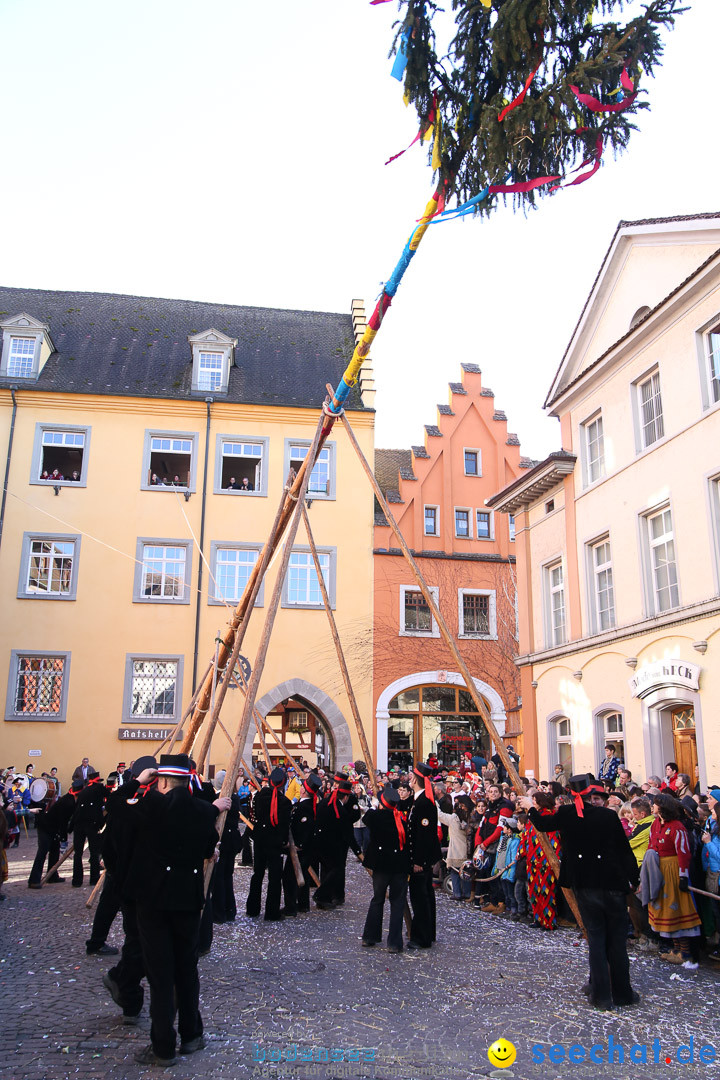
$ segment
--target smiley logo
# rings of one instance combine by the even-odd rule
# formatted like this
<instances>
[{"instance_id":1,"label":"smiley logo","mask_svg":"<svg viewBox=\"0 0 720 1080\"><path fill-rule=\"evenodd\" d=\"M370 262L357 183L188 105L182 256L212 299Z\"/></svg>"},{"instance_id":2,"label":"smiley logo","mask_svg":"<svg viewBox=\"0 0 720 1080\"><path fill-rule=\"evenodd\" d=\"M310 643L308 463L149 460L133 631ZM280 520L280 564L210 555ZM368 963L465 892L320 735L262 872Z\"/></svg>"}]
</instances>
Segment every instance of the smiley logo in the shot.
<instances>
[{"instance_id":1,"label":"smiley logo","mask_svg":"<svg viewBox=\"0 0 720 1080\"><path fill-rule=\"evenodd\" d=\"M514 1045L504 1038L500 1038L491 1045L488 1050L488 1058L491 1064L500 1068L505 1068L511 1066L514 1062L516 1058L516 1049Z\"/></svg>"}]
</instances>

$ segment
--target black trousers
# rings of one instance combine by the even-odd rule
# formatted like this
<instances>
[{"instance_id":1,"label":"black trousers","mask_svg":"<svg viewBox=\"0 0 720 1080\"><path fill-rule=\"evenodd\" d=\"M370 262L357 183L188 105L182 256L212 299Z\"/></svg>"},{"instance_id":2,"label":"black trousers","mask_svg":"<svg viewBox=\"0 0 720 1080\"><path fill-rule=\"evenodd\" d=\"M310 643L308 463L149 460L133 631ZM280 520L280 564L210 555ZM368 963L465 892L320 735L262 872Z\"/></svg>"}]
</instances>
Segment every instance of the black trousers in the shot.
<instances>
[{"instance_id":1,"label":"black trousers","mask_svg":"<svg viewBox=\"0 0 720 1080\"><path fill-rule=\"evenodd\" d=\"M85 842L87 839L90 855L90 885L96 884L100 875L100 859L102 843L99 835L97 826L80 824L75 827L73 834L74 851L72 885L83 885L83 851Z\"/></svg>"},{"instance_id":2,"label":"black trousers","mask_svg":"<svg viewBox=\"0 0 720 1080\"><path fill-rule=\"evenodd\" d=\"M134 902L122 900L121 909L125 936L120 959L108 974L118 985L120 993L120 1002L124 1015L135 1016L139 1014L143 1006L144 992L141 983L145 973L145 968L137 920L137 910Z\"/></svg>"},{"instance_id":3,"label":"black trousers","mask_svg":"<svg viewBox=\"0 0 720 1080\"><path fill-rule=\"evenodd\" d=\"M389 889L390 909L390 919L387 943L389 947L403 949L402 930L408 883L407 873L392 873L384 871L374 870L372 875L373 881L373 895L368 911L362 936L365 941L380 942L382 939L382 928L383 914L386 896Z\"/></svg>"},{"instance_id":4,"label":"black trousers","mask_svg":"<svg viewBox=\"0 0 720 1080\"><path fill-rule=\"evenodd\" d=\"M237 913L236 901L234 893L233 878L235 863L235 851L228 843L225 848L221 847L219 859L216 866L212 891L213 922L220 923L234 920Z\"/></svg>"},{"instance_id":5,"label":"black trousers","mask_svg":"<svg viewBox=\"0 0 720 1080\"><path fill-rule=\"evenodd\" d=\"M203 1027L199 1009L199 979L197 967L197 955L200 912L170 911L137 905L137 922L146 974L150 989L151 1041L156 1056L170 1059L175 1055L176 1035L174 1024L176 1009L178 1014L178 1027L181 1043L186 1043L202 1035Z\"/></svg>"},{"instance_id":6,"label":"black trousers","mask_svg":"<svg viewBox=\"0 0 720 1080\"><path fill-rule=\"evenodd\" d=\"M627 947L627 903L625 894L617 891L576 888L575 894L582 919L587 932L591 992L590 1000L594 1003L630 1004L633 993L630 981Z\"/></svg>"},{"instance_id":7,"label":"black trousers","mask_svg":"<svg viewBox=\"0 0 720 1080\"><path fill-rule=\"evenodd\" d=\"M317 903L339 903L344 896L344 892L340 892L344 886L346 851L324 851L320 858L320 877L321 883L315 892L313 898Z\"/></svg>"},{"instance_id":8,"label":"black trousers","mask_svg":"<svg viewBox=\"0 0 720 1080\"><path fill-rule=\"evenodd\" d=\"M317 867L313 854L299 849L298 857L305 882L303 887L298 886L294 868L291 857L286 858L282 879L284 903L284 910L291 912L300 911L304 912L309 911L311 879L309 875L309 868L311 864L317 874Z\"/></svg>"},{"instance_id":9,"label":"black trousers","mask_svg":"<svg viewBox=\"0 0 720 1080\"><path fill-rule=\"evenodd\" d=\"M246 903L246 911L249 916L256 916L260 914L261 904L262 885L266 870L268 874L268 881L265 908L265 920L276 920L280 918L283 864L283 856L280 850L268 848L256 843L254 847L254 870Z\"/></svg>"},{"instance_id":10,"label":"black trousers","mask_svg":"<svg viewBox=\"0 0 720 1080\"><path fill-rule=\"evenodd\" d=\"M38 848L28 880L28 884L40 884L43 876L45 860L48 855L48 869L52 868L58 861L60 856L60 840L58 835L46 832L42 827L38 825L37 832Z\"/></svg>"},{"instance_id":11,"label":"black trousers","mask_svg":"<svg viewBox=\"0 0 720 1080\"><path fill-rule=\"evenodd\" d=\"M88 949L96 949L104 944L121 905L121 897L115 879L111 873L106 870L105 876L93 923L90 937L85 944Z\"/></svg>"},{"instance_id":12,"label":"black trousers","mask_svg":"<svg viewBox=\"0 0 720 1080\"><path fill-rule=\"evenodd\" d=\"M432 883L433 875L431 867L418 872L411 872L409 884L409 895L412 908L412 915L410 939L422 947L430 947L436 939L436 900Z\"/></svg>"}]
</instances>

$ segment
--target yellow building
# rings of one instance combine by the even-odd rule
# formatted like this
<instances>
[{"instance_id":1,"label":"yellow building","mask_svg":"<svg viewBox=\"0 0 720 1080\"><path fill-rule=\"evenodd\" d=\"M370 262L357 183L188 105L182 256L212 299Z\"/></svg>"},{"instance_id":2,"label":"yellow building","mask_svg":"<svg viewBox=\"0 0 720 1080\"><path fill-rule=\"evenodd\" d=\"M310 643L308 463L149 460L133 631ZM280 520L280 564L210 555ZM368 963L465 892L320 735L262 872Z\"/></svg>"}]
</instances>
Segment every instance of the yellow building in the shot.
<instances>
[{"instance_id":1,"label":"yellow building","mask_svg":"<svg viewBox=\"0 0 720 1080\"><path fill-rule=\"evenodd\" d=\"M546 405L561 422L562 449L489 500L493 508L515 514L520 610L520 644L526 760L533 734L536 740L535 769L546 778L561 761L568 771L597 771L609 740L637 779L663 775L670 760L693 778L696 764L702 789L720 780L720 661L720 214L620 223L550 390Z\"/></svg>"},{"instance_id":2,"label":"yellow building","mask_svg":"<svg viewBox=\"0 0 720 1080\"><path fill-rule=\"evenodd\" d=\"M151 298L2 288L0 292L2 347L0 367L0 444L7 448L0 548L1 605L0 672L7 681L0 767L35 764L35 776L57 765L65 782L84 755L103 773L152 750L183 713L214 652L214 639L229 617L274 520L289 468L302 460L314 434L327 381L336 384L364 324L362 305L354 301L351 315L251 308ZM260 689L262 714L285 713L285 727L318 736L301 751L314 764L316 750L328 765L360 756L307 541L300 526ZM371 718L372 547L373 495L340 424L336 426L313 471L308 498L310 520L350 667L363 718ZM348 416L366 456L373 461L372 373L366 365L361 386L349 399ZM242 651L252 665L264 618L262 591ZM221 719L233 735L241 712L240 692L229 693ZM230 744L218 730L209 761L222 766ZM263 587L268 596L277 572L272 564Z\"/></svg>"}]
</instances>

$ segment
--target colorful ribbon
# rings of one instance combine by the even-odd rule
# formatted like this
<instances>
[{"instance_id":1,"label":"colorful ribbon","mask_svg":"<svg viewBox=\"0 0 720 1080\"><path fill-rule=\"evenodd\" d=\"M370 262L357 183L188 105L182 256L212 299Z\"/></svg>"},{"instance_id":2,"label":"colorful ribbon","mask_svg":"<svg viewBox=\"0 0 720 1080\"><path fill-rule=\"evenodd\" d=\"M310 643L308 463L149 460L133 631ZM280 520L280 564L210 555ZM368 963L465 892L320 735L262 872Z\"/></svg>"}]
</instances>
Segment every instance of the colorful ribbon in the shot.
<instances>
[{"instance_id":1,"label":"colorful ribbon","mask_svg":"<svg viewBox=\"0 0 720 1080\"><path fill-rule=\"evenodd\" d=\"M634 89L634 84L628 75L627 68L623 68L620 80L622 87L629 94L621 101L614 104L604 104L592 95L581 93L577 86L570 85L570 89L575 95L580 103L584 105L593 112L619 112L629 108L637 97L638 91Z\"/></svg>"},{"instance_id":2,"label":"colorful ribbon","mask_svg":"<svg viewBox=\"0 0 720 1080\"><path fill-rule=\"evenodd\" d=\"M408 26L401 36L398 49L391 72L391 76L397 80L402 81L408 60L408 55L406 48L408 42L410 38L411 31Z\"/></svg>"},{"instance_id":3,"label":"colorful ribbon","mask_svg":"<svg viewBox=\"0 0 720 1080\"><path fill-rule=\"evenodd\" d=\"M502 122L508 113L514 109L523 102L534 77L542 63L542 56L536 66L527 78L524 87L511 103L505 106L498 116L498 121Z\"/></svg>"},{"instance_id":4,"label":"colorful ribbon","mask_svg":"<svg viewBox=\"0 0 720 1080\"><path fill-rule=\"evenodd\" d=\"M588 165L594 158L594 163L593 167L573 180L566 183L557 185L549 190L554 191L571 186L577 185L584 182L592 177L600 169L603 150L603 142L602 135L598 135L596 143L595 153L590 157L585 159L577 169L581 169Z\"/></svg>"}]
</instances>

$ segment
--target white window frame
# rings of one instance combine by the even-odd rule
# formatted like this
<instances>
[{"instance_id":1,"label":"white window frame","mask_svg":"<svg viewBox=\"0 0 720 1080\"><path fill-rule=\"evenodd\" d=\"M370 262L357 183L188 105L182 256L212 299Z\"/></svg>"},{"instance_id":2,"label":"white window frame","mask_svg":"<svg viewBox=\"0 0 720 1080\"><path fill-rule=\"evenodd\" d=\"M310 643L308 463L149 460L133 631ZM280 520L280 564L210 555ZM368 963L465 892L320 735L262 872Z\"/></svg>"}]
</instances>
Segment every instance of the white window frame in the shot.
<instances>
[{"instance_id":1,"label":"white window frame","mask_svg":"<svg viewBox=\"0 0 720 1080\"><path fill-rule=\"evenodd\" d=\"M564 714L556 713L547 718L548 750L549 755L548 768L548 773L554 776L554 767L561 759L559 749L562 744L570 747L570 776L575 772L574 761L573 730L572 718ZM567 734L559 735L560 725L567 723Z\"/></svg>"},{"instance_id":2,"label":"white window frame","mask_svg":"<svg viewBox=\"0 0 720 1080\"><path fill-rule=\"evenodd\" d=\"M55 349L49 335L49 327L26 313L21 313L11 318L0 321L0 330L2 334L2 350L0 354L0 377L16 380L24 384L37 380L44 363ZM18 341L32 343L32 355L30 359L30 367L25 375L10 371L10 363L13 347L13 342Z\"/></svg>"},{"instance_id":3,"label":"white window frame","mask_svg":"<svg viewBox=\"0 0 720 1080\"><path fill-rule=\"evenodd\" d=\"M180 654L156 654L128 653L126 657L123 698L122 717L123 726L134 725L151 725L166 726L170 723L177 722L182 714L182 700L184 657ZM168 713L153 715L132 713L133 672L134 662L176 663L177 667L175 679L174 700L174 709L172 714Z\"/></svg>"},{"instance_id":4,"label":"white window frame","mask_svg":"<svg viewBox=\"0 0 720 1080\"><path fill-rule=\"evenodd\" d=\"M681 606L677 552L675 547L674 526L674 518L670 503L667 501L640 514L640 524L642 559L646 612L649 617L675 610ZM659 568L655 562L655 551L668 542L668 538L673 547L673 562L675 578L676 603L664 607L659 604L656 572ZM653 540L651 533L651 520L667 513L670 514L671 531Z\"/></svg>"},{"instance_id":5,"label":"white window frame","mask_svg":"<svg viewBox=\"0 0 720 1080\"><path fill-rule=\"evenodd\" d=\"M405 630L405 597L407 593L418 593L421 591L417 585L399 585L399 636L425 639L436 638L440 636L439 628L431 610L431 631ZM439 607L439 586L429 586L429 590L435 601Z\"/></svg>"},{"instance_id":6,"label":"white window frame","mask_svg":"<svg viewBox=\"0 0 720 1080\"><path fill-rule=\"evenodd\" d=\"M191 335L187 339L191 349L193 363L191 388L193 393L212 395L223 395L227 393L229 381L229 372L234 362L234 350L237 345L237 339L231 338L216 329L212 328L199 334ZM209 380L205 379L201 359L202 355L216 355L220 357L221 365L221 375L219 384L215 386L208 385Z\"/></svg>"},{"instance_id":7,"label":"white window frame","mask_svg":"<svg viewBox=\"0 0 720 1080\"><path fill-rule=\"evenodd\" d=\"M472 508L464 507L454 507L453 512L454 535L456 539L471 540L473 539L473 512ZM457 513L463 513L467 514L468 526L468 531L467 536L457 532Z\"/></svg>"},{"instance_id":8,"label":"white window frame","mask_svg":"<svg viewBox=\"0 0 720 1080\"><path fill-rule=\"evenodd\" d=\"M438 537L440 534L440 506L433 504L425 504L423 507L423 534L426 536L431 536ZM435 513L435 529L432 533L427 530L426 512L432 509Z\"/></svg>"},{"instance_id":9,"label":"white window frame","mask_svg":"<svg viewBox=\"0 0 720 1080\"><path fill-rule=\"evenodd\" d=\"M78 567L81 539L81 534L46 534L34 532L25 532L23 536L17 597L21 599L44 600L75 601L77 592ZM67 592L34 591L30 586L29 579L31 559L33 555L32 548L34 543L60 543L73 545L73 550L70 557L72 561L70 575L69 587ZM54 552L42 558L55 559Z\"/></svg>"},{"instance_id":10,"label":"white window frame","mask_svg":"<svg viewBox=\"0 0 720 1080\"><path fill-rule=\"evenodd\" d=\"M466 477L482 477L482 451L480 448L472 447L463 447L463 472ZM476 456L477 472L467 472L465 454L475 454Z\"/></svg>"},{"instance_id":11,"label":"white window frame","mask_svg":"<svg viewBox=\"0 0 720 1080\"><path fill-rule=\"evenodd\" d=\"M605 478L606 473L604 447L604 425L602 411L599 410L581 424L581 446L583 469L583 481L586 488Z\"/></svg>"},{"instance_id":12,"label":"white window frame","mask_svg":"<svg viewBox=\"0 0 720 1080\"><path fill-rule=\"evenodd\" d=\"M516 539L516 516L513 514L508 514L508 524L509 540L513 543Z\"/></svg>"},{"instance_id":13,"label":"white window frame","mask_svg":"<svg viewBox=\"0 0 720 1080\"><path fill-rule=\"evenodd\" d=\"M216 438L214 481L213 493L246 499L253 497L268 497L269 451L270 441L268 437L242 434L237 432L218 434ZM255 483L254 491L232 490L223 486L223 477L225 457L224 450L225 444L260 446L261 450L258 460L260 467L260 484Z\"/></svg>"},{"instance_id":14,"label":"white window frame","mask_svg":"<svg viewBox=\"0 0 720 1080\"><path fill-rule=\"evenodd\" d=\"M167 431L153 428L146 430L144 436L143 459L140 489L144 491L174 493L188 491L195 492L197 480L197 466L199 433L191 431ZM189 483L187 487L183 482L178 486L173 485L171 477L167 477L169 484L151 485L151 457L153 452L161 453L161 451L153 451L152 446L153 439L191 441L189 476ZM173 453L172 449L167 453Z\"/></svg>"},{"instance_id":15,"label":"white window frame","mask_svg":"<svg viewBox=\"0 0 720 1080\"><path fill-rule=\"evenodd\" d=\"M475 512L475 536L478 541L495 541L495 517L494 512L485 508L478 508ZM480 535L479 522L479 517L482 513L488 515L489 521L489 536Z\"/></svg>"},{"instance_id":16,"label":"white window frame","mask_svg":"<svg viewBox=\"0 0 720 1080\"><path fill-rule=\"evenodd\" d=\"M220 551L250 551L255 552L258 558L263 545L259 543L212 541L210 562L212 577L209 582L208 591L208 604L212 606L230 606L234 608L240 597L233 599L224 599L217 596L218 560ZM254 607L262 607L264 603L264 579L260 586ZM256 559L249 573L257 563Z\"/></svg>"},{"instance_id":17,"label":"white window frame","mask_svg":"<svg viewBox=\"0 0 720 1080\"><path fill-rule=\"evenodd\" d=\"M565 568L562 558L556 558L543 565L543 600L546 646L552 648L560 647L568 642L567 609L565 590ZM556 625L554 599L560 592L562 596L563 614L562 634L558 635L558 625ZM559 586L553 581L553 574L558 568L561 572L562 580Z\"/></svg>"},{"instance_id":18,"label":"white window frame","mask_svg":"<svg viewBox=\"0 0 720 1080\"><path fill-rule=\"evenodd\" d=\"M337 548L333 546L317 546L318 555L328 557L328 577L323 574L331 608L336 608L337 556ZM281 607L294 610L325 610L321 595L318 603L300 602L292 602L289 597L289 579L292 566L292 557L283 584L281 599ZM293 545L292 556L301 555L307 556L305 566L314 573L314 564L310 547L305 545Z\"/></svg>"},{"instance_id":19,"label":"white window frame","mask_svg":"<svg viewBox=\"0 0 720 1080\"><path fill-rule=\"evenodd\" d=\"M136 544L136 559L134 579L133 603L181 605L190 603L192 587L191 582L192 558L192 540L170 538L138 537ZM157 596L145 595L143 586L145 555L145 549L150 547L167 548L176 548L184 550L184 579L182 596Z\"/></svg>"},{"instance_id":20,"label":"white window frame","mask_svg":"<svg viewBox=\"0 0 720 1080\"><path fill-rule=\"evenodd\" d=\"M458 638L466 640L497 640L496 590L461 588L458 591ZM489 630L488 634L476 633L465 633L464 628L464 597L469 595L484 596L488 597L488 618Z\"/></svg>"},{"instance_id":21,"label":"white window frame","mask_svg":"<svg viewBox=\"0 0 720 1080\"><path fill-rule=\"evenodd\" d=\"M223 391L227 384L225 359L222 352L210 348L206 349L199 348L197 355L197 389L211 394Z\"/></svg>"},{"instance_id":22,"label":"white window frame","mask_svg":"<svg viewBox=\"0 0 720 1080\"><path fill-rule=\"evenodd\" d=\"M7 688L5 721L64 723L67 719L71 652L62 650L49 651L45 650L19 650L11 649L10 667ZM35 713L17 712L16 707L16 692L19 663L22 658L46 660L63 659L63 666L61 680L60 706L58 712L43 712Z\"/></svg>"},{"instance_id":23,"label":"white window frame","mask_svg":"<svg viewBox=\"0 0 720 1080\"><path fill-rule=\"evenodd\" d=\"M87 478L89 458L90 440L92 427L83 425L73 425L36 422L35 429L29 484L45 487L58 485L62 487L76 488L87 487ZM79 480L75 481L67 479L61 480L41 479L44 460L44 440L46 433L57 433L74 437L83 436L82 457Z\"/></svg>"},{"instance_id":24,"label":"white window frame","mask_svg":"<svg viewBox=\"0 0 720 1080\"><path fill-rule=\"evenodd\" d=\"M632 408L634 421L637 453L643 453L656 446L665 439L665 423L659 367L656 365L632 383ZM648 441L643 408L643 388L650 383L652 387L652 400L659 400L659 413L655 412L655 406L653 406L654 415L651 422L655 425L656 435Z\"/></svg>"},{"instance_id":25,"label":"white window frame","mask_svg":"<svg viewBox=\"0 0 720 1080\"><path fill-rule=\"evenodd\" d=\"M709 507L713 555L713 562L715 578L715 587L716 595L720 595L720 472L707 476Z\"/></svg>"},{"instance_id":26,"label":"white window frame","mask_svg":"<svg viewBox=\"0 0 720 1080\"><path fill-rule=\"evenodd\" d=\"M701 392L702 407L703 411L720 407L720 312L696 331L696 342ZM711 336L715 336L717 340L717 348L713 351Z\"/></svg>"},{"instance_id":27,"label":"white window frame","mask_svg":"<svg viewBox=\"0 0 720 1080\"><path fill-rule=\"evenodd\" d=\"M308 485L307 499L311 500L334 501L336 497L336 442L327 440L320 453L327 454L328 474L327 491L313 490ZM293 456L292 448L296 447L308 451L312 444L311 440L299 438L285 438L284 447L283 480L287 478L292 461L300 462L303 458ZM318 468L317 462L313 472ZM312 483L312 473L310 480Z\"/></svg>"},{"instance_id":28,"label":"white window frame","mask_svg":"<svg viewBox=\"0 0 720 1080\"><path fill-rule=\"evenodd\" d=\"M585 547L586 553L586 564L591 633L600 633L612 629L616 626L616 614L614 594L614 579L613 572L612 549L609 532L587 543ZM601 592L609 590L600 590L600 577L609 572L610 578L611 606L607 609L609 613L609 619L607 625L603 625L601 602ZM610 557L608 562L597 565L597 554L604 545L607 545Z\"/></svg>"}]
</instances>

